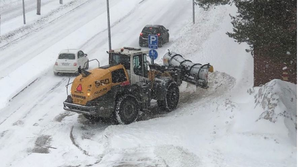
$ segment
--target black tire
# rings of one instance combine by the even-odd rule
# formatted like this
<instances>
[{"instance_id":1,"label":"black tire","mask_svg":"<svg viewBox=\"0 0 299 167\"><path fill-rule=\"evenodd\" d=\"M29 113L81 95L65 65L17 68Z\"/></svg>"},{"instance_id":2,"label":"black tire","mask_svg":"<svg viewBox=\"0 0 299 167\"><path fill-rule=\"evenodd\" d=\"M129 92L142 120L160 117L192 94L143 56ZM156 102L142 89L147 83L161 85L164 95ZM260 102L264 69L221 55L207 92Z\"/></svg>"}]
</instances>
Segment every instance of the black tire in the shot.
<instances>
[{"instance_id":1,"label":"black tire","mask_svg":"<svg viewBox=\"0 0 299 167\"><path fill-rule=\"evenodd\" d=\"M158 42L158 47L162 47L163 45L163 39L160 39Z\"/></svg>"},{"instance_id":2,"label":"black tire","mask_svg":"<svg viewBox=\"0 0 299 167\"><path fill-rule=\"evenodd\" d=\"M145 46L144 45L142 40L139 40L139 46L141 47Z\"/></svg>"},{"instance_id":3,"label":"black tire","mask_svg":"<svg viewBox=\"0 0 299 167\"><path fill-rule=\"evenodd\" d=\"M178 86L175 82L171 82L168 86L166 95L164 99L162 100L157 100L158 106L161 110L165 111L170 112L176 108L178 104L179 100L179 90Z\"/></svg>"},{"instance_id":4,"label":"black tire","mask_svg":"<svg viewBox=\"0 0 299 167\"><path fill-rule=\"evenodd\" d=\"M53 73L55 74L53 75L58 76L58 73L56 72Z\"/></svg>"},{"instance_id":5,"label":"black tire","mask_svg":"<svg viewBox=\"0 0 299 167\"><path fill-rule=\"evenodd\" d=\"M127 95L129 94L122 96L117 100L115 109L115 113L116 119L119 124L129 124L135 121L138 117L138 110L139 112L138 104L136 100L133 95Z\"/></svg>"}]
</instances>

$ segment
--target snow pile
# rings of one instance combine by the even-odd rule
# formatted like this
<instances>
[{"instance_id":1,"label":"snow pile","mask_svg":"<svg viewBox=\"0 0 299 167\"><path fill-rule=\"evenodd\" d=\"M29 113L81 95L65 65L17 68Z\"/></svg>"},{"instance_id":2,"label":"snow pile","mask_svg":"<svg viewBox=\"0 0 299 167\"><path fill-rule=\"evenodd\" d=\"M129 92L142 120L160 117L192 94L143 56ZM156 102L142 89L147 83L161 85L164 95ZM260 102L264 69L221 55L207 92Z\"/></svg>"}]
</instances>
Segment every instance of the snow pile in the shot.
<instances>
[{"instance_id":1,"label":"snow pile","mask_svg":"<svg viewBox=\"0 0 299 167\"><path fill-rule=\"evenodd\" d=\"M294 142L296 145L297 137L297 89L295 84L294 84L279 80L273 80L260 88L255 96L255 102L256 106L261 107L263 110L262 114L259 117L258 121L262 119L268 120L274 123L279 122L283 122L287 128L289 132L289 136Z\"/></svg>"}]
</instances>

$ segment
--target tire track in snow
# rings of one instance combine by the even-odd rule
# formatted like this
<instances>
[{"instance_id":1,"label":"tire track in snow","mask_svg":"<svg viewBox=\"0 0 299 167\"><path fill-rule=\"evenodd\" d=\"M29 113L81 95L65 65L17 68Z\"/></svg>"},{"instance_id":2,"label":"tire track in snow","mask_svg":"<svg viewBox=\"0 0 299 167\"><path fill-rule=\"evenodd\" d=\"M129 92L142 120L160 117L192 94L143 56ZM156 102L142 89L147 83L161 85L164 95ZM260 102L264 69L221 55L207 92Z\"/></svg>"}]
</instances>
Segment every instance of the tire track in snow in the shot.
<instances>
[{"instance_id":1,"label":"tire track in snow","mask_svg":"<svg viewBox=\"0 0 299 167\"><path fill-rule=\"evenodd\" d=\"M56 9L44 16L40 19L35 22L25 26L17 29L0 37L0 49L4 49L10 45L11 45L22 39L23 39L27 36L33 33L35 33L59 19L68 15L74 11L75 10L79 8L83 5L85 5L88 1L85 2L76 6L76 2L78 3L82 0L78 0L74 1L72 1ZM67 12L61 15L58 15L58 17L55 17L57 14L58 13L68 8L72 8ZM5 44L1 44L3 42L7 43ZM52 20L50 19L53 17L54 17Z\"/></svg>"},{"instance_id":2,"label":"tire track in snow","mask_svg":"<svg viewBox=\"0 0 299 167\"><path fill-rule=\"evenodd\" d=\"M40 97L38 101L40 102L47 98L51 93L52 92L61 85L63 81L66 81L66 78L64 78L56 84L48 91L42 96ZM38 103L37 103L33 105L26 113L22 118L23 119L24 119L32 112L34 108L40 104Z\"/></svg>"},{"instance_id":3,"label":"tire track in snow","mask_svg":"<svg viewBox=\"0 0 299 167\"><path fill-rule=\"evenodd\" d=\"M76 10L71 10L72 14L64 15L55 20L56 21L48 22L42 26L38 26L37 30L30 34L22 37L21 39L15 42L10 42L9 47L1 48L0 53L0 61L4 61L7 62L0 67L0 77L5 77L9 72L13 71L25 62L41 54L47 48L53 45L58 41L72 33L84 25L98 16L105 14L106 8L99 1L95 0L84 0L87 2L76 8ZM92 11L85 14L85 17L82 17L82 11ZM98 10L92 10L95 6L100 6ZM20 46L17 49L12 46L17 44ZM112 5L116 3L116 1L112 1ZM22 41L30 41L26 43ZM38 43L34 41L42 41ZM65 27L62 30L61 27Z\"/></svg>"},{"instance_id":4,"label":"tire track in snow","mask_svg":"<svg viewBox=\"0 0 299 167\"><path fill-rule=\"evenodd\" d=\"M19 16L22 16L22 8L19 6L22 6L21 2L19 1L17 5L7 5L0 7L1 14L0 12L1 18L1 22L3 23ZM26 13L30 12L36 9L37 3L35 0L30 0L32 1L26 1L25 7ZM43 1L41 1L41 9L43 9L45 5L46 5L52 2L49 0L45 2Z\"/></svg>"},{"instance_id":5,"label":"tire track in snow","mask_svg":"<svg viewBox=\"0 0 299 167\"><path fill-rule=\"evenodd\" d=\"M47 98L51 93L52 92L62 84L68 78L63 78L55 84L54 85L53 87L48 90L50 91L45 92L38 100L39 102ZM38 78L31 83L31 84L27 86L21 91L14 96L11 100L15 99L17 97L27 89L35 83L35 84L39 84L38 83L43 77L39 78ZM0 126L1 125L5 122L11 117L24 106L26 104L22 104L10 114L4 118L2 122L0 122ZM39 105L39 103L35 103L30 109L26 111L24 116L20 119L24 120L33 110L35 108ZM5 110L5 109L6 108L2 109ZM20 121L22 120L17 120Z\"/></svg>"},{"instance_id":6,"label":"tire track in snow","mask_svg":"<svg viewBox=\"0 0 299 167\"><path fill-rule=\"evenodd\" d=\"M84 155L90 156L92 155L88 155L90 154L85 150L83 149L77 144L73 135L73 130L74 126L72 126L70 133L70 138L71 140L73 145L79 149Z\"/></svg>"},{"instance_id":7,"label":"tire track in snow","mask_svg":"<svg viewBox=\"0 0 299 167\"><path fill-rule=\"evenodd\" d=\"M90 45L91 44L95 43L95 41L99 41L96 39L100 39L102 40L95 45L93 47L90 51L89 49L89 53L94 53L96 49L97 49L105 43L107 42L107 39L105 38L100 38L100 37L104 32L108 31L108 28L107 28L103 30L98 33L88 40L78 48L84 48ZM119 24L125 19L127 18L134 13L134 11L138 9L139 5L136 5L131 11L122 17L117 20L119 21L117 21L113 23L112 22L111 29L118 25ZM143 2L144 0L139 3L139 4Z\"/></svg>"}]
</instances>

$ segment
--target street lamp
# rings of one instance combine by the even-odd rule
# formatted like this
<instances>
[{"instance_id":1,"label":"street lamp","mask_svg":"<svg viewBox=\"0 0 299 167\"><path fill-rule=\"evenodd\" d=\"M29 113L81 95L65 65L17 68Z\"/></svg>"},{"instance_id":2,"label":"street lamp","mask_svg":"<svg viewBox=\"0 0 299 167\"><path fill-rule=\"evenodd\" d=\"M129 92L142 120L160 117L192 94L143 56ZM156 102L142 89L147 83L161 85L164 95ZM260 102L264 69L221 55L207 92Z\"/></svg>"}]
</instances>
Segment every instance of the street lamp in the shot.
<instances>
[{"instance_id":1,"label":"street lamp","mask_svg":"<svg viewBox=\"0 0 299 167\"><path fill-rule=\"evenodd\" d=\"M195 24L195 0L192 0L193 14L193 24Z\"/></svg>"},{"instance_id":2,"label":"street lamp","mask_svg":"<svg viewBox=\"0 0 299 167\"><path fill-rule=\"evenodd\" d=\"M25 5L24 0L22 1L23 5L23 18L24 24L26 24L25 11Z\"/></svg>"},{"instance_id":3,"label":"street lamp","mask_svg":"<svg viewBox=\"0 0 299 167\"><path fill-rule=\"evenodd\" d=\"M107 2L107 14L108 28L108 38L109 48L109 52L111 49L111 38L110 23L110 19L109 4L109 0L105 1ZM109 53L109 65L111 63L112 59L111 55Z\"/></svg>"}]
</instances>

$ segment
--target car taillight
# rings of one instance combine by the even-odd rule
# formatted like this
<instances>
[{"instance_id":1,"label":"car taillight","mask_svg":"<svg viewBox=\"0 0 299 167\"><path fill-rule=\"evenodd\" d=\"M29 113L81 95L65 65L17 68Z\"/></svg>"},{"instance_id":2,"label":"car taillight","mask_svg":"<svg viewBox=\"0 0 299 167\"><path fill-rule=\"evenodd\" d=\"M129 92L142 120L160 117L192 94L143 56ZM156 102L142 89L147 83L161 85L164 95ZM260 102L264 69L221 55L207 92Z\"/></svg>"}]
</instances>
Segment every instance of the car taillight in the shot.
<instances>
[{"instance_id":1,"label":"car taillight","mask_svg":"<svg viewBox=\"0 0 299 167\"><path fill-rule=\"evenodd\" d=\"M140 33L140 36L143 36L143 33Z\"/></svg>"},{"instance_id":2,"label":"car taillight","mask_svg":"<svg viewBox=\"0 0 299 167\"><path fill-rule=\"evenodd\" d=\"M55 62L56 67L58 64L58 62Z\"/></svg>"},{"instance_id":3,"label":"car taillight","mask_svg":"<svg viewBox=\"0 0 299 167\"><path fill-rule=\"evenodd\" d=\"M157 36L160 36L160 33L158 33Z\"/></svg>"},{"instance_id":4,"label":"car taillight","mask_svg":"<svg viewBox=\"0 0 299 167\"><path fill-rule=\"evenodd\" d=\"M77 63L72 64L75 66L77 66Z\"/></svg>"}]
</instances>

